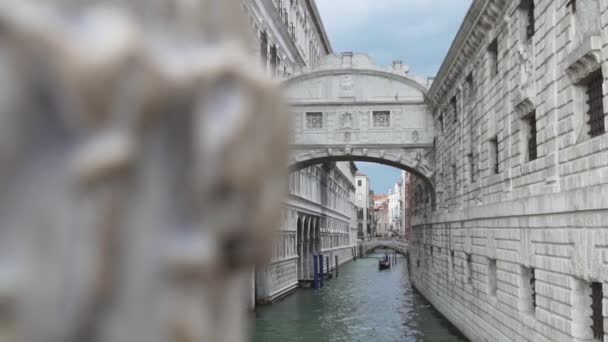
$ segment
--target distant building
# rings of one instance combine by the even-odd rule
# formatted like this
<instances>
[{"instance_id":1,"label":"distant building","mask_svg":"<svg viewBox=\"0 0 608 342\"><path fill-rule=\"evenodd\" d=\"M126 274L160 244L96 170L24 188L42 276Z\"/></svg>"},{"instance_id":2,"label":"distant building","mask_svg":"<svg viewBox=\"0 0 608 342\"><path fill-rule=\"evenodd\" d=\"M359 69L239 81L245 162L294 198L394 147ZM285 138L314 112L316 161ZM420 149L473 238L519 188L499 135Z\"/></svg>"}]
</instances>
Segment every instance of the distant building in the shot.
<instances>
[{"instance_id":1,"label":"distant building","mask_svg":"<svg viewBox=\"0 0 608 342\"><path fill-rule=\"evenodd\" d=\"M252 285L252 296L260 303L271 302L295 289L301 284L306 285L313 277L313 255L323 254L333 261L338 257L340 264L352 258L352 248L356 243L355 227L356 221L352 218L356 215L354 178L357 166L351 162L339 162L312 166L292 172L289 179L289 196L283 212L283 221L274 239L272 257L269 264L255 268L255 281ZM314 0L288 1L258 0L242 0L242 7L250 25L253 50L251 54L258 58L269 75L280 79L289 77L299 68L314 68L323 57L333 52Z\"/></svg>"},{"instance_id":2,"label":"distant building","mask_svg":"<svg viewBox=\"0 0 608 342\"><path fill-rule=\"evenodd\" d=\"M402 221L401 198L401 187L400 183L396 183L390 191L389 189L388 202L388 210L390 225L390 231L391 235L403 236L402 227Z\"/></svg>"},{"instance_id":3,"label":"distant building","mask_svg":"<svg viewBox=\"0 0 608 342\"><path fill-rule=\"evenodd\" d=\"M375 195L374 200L374 220L376 225L376 229L375 236L379 237L383 237L390 236L391 222L389 212L389 196L385 195Z\"/></svg>"},{"instance_id":4,"label":"distant building","mask_svg":"<svg viewBox=\"0 0 608 342\"><path fill-rule=\"evenodd\" d=\"M412 221L414 203L413 188L413 178L411 174L405 171L402 171L402 188L401 186L402 194L402 224L404 232L403 237L408 241L411 239Z\"/></svg>"},{"instance_id":5,"label":"distant building","mask_svg":"<svg viewBox=\"0 0 608 342\"><path fill-rule=\"evenodd\" d=\"M370 180L368 176L358 171L355 176L355 204L357 208L357 223L358 237L362 239L368 238L371 234L371 222L369 222L370 208Z\"/></svg>"}]
</instances>

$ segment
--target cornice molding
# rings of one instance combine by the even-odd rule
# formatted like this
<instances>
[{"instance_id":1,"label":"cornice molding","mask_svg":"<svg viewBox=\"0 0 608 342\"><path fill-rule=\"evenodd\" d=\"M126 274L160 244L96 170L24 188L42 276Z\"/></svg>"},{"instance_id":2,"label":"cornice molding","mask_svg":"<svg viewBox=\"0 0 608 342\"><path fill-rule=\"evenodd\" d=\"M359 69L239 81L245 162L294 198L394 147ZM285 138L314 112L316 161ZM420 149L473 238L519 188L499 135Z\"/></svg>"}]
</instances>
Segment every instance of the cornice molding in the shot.
<instances>
[{"instance_id":1,"label":"cornice molding","mask_svg":"<svg viewBox=\"0 0 608 342\"><path fill-rule=\"evenodd\" d=\"M429 91L429 97L434 107L438 107L446 101L446 97L461 77L468 64L472 62L480 48L496 24L498 20L504 11L509 1L505 0L474 0L467 14L433 83Z\"/></svg>"},{"instance_id":2,"label":"cornice molding","mask_svg":"<svg viewBox=\"0 0 608 342\"><path fill-rule=\"evenodd\" d=\"M316 4L316 0L306 0L307 6L310 12L318 32L321 38L322 43L326 53L328 55L333 53L333 49L330 41L326 32L320 13Z\"/></svg>"}]
</instances>

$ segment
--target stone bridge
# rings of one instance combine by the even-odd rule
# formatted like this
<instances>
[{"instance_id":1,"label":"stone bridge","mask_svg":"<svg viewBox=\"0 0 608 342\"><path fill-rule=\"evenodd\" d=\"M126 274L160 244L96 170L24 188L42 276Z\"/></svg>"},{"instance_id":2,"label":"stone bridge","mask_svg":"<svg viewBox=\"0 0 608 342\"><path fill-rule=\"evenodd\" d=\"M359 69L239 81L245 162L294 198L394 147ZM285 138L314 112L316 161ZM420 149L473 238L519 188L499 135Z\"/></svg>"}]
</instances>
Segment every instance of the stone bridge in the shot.
<instances>
[{"instance_id":1,"label":"stone bridge","mask_svg":"<svg viewBox=\"0 0 608 342\"><path fill-rule=\"evenodd\" d=\"M408 248L408 242L404 240L391 239L387 240L376 239L374 240L364 241L360 244L362 251L362 256L372 251L377 248L384 248L393 250L403 255L406 255Z\"/></svg>"},{"instance_id":2,"label":"stone bridge","mask_svg":"<svg viewBox=\"0 0 608 342\"><path fill-rule=\"evenodd\" d=\"M430 82L424 78L416 78L408 75L408 67L396 60L391 67L384 69L375 65L367 55L344 53L340 55L328 55L317 68L300 73L286 81L287 95L291 107L290 166L295 169L331 161L369 161L396 167L410 172L425 180L431 190L435 189L433 180L434 164L433 144L435 135L433 120L426 94Z\"/></svg>"}]
</instances>

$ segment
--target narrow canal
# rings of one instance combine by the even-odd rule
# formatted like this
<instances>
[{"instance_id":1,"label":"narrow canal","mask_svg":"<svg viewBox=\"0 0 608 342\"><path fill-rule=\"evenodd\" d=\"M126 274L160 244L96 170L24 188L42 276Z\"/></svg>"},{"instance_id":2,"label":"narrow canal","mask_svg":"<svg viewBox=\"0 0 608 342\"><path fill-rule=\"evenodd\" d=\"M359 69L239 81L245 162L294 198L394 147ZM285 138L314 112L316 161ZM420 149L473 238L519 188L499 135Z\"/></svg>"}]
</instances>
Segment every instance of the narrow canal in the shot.
<instances>
[{"instance_id":1,"label":"narrow canal","mask_svg":"<svg viewBox=\"0 0 608 342\"><path fill-rule=\"evenodd\" d=\"M411 285L408 278L407 266L404 258L398 259L398 263L389 270L378 271L378 260L384 254L377 254L343 265L339 270L339 278L325 281L325 287L320 290L300 290L278 303L256 309L254 342L340 341L417 342L463 342L467 340L420 295Z\"/></svg>"}]
</instances>

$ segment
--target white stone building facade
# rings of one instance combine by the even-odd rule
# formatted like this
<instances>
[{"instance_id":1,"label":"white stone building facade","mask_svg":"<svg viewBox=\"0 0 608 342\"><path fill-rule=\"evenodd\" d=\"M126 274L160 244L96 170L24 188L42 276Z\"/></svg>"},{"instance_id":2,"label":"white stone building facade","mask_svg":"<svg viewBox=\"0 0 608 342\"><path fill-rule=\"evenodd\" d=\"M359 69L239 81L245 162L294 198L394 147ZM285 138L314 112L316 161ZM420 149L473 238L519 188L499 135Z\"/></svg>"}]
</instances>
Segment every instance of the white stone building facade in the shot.
<instances>
[{"instance_id":1,"label":"white stone building facade","mask_svg":"<svg viewBox=\"0 0 608 342\"><path fill-rule=\"evenodd\" d=\"M320 16L315 0L242 0L242 7L249 22L255 41L254 55L258 56L269 73L280 78L288 77L303 68L311 68L319 64L320 60L325 56L332 53L332 48Z\"/></svg>"},{"instance_id":2,"label":"white stone building facade","mask_svg":"<svg viewBox=\"0 0 608 342\"><path fill-rule=\"evenodd\" d=\"M389 190L388 199L388 213L389 217L390 225L389 235L396 235L403 236L402 227L402 192L400 183L396 183L393 188Z\"/></svg>"},{"instance_id":3,"label":"white stone building facade","mask_svg":"<svg viewBox=\"0 0 608 342\"><path fill-rule=\"evenodd\" d=\"M410 251L413 282L430 302L473 341L528 341L533 342L608 341L608 181L608 136L606 128L608 57L608 2L603 0L536 1L475 0L428 95L433 104L436 132L435 169L436 203L427 200L428 194L417 184L414 190L417 205Z\"/></svg>"},{"instance_id":4,"label":"white stone building facade","mask_svg":"<svg viewBox=\"0 0 608 342\"><path fill-rule=\"evenodd\" d=\"M371 232L371 222L369 222L370 213L370 186L371 186L369 177L362 173L357 172L355 178L355 184L356 188L355 195L355 202L357 209L357 230L358 238L365 239L369 237Z\"/></svg>"},{"instance_id":5,"label":"white stone building facade","mask_svg":"<svg viewBox=\"0 0 608 342\"><path fill-rule=\"evenodd\" d=\"M275 242L273 256L269 264L256 270L255 297L258 302L270 302L288 293L303 283L309 282L313 277L312 256L318 254L330 257L330 268L334 267L336 255L340 264L352 259L352 248L356 243L356 228L354 200L354 174L356 169L352 163L342 162L306 167L291 174L289 182L290 190L282 225L277 236L273 237ZM314 0L244 0L242 6L248 18L253 35L256 39L254 55L258 56L268 73L277 78L286 78L298 71L316 66L322 58L332 52L331 45L326 34Z\"/></svg>"}]
</instances>

